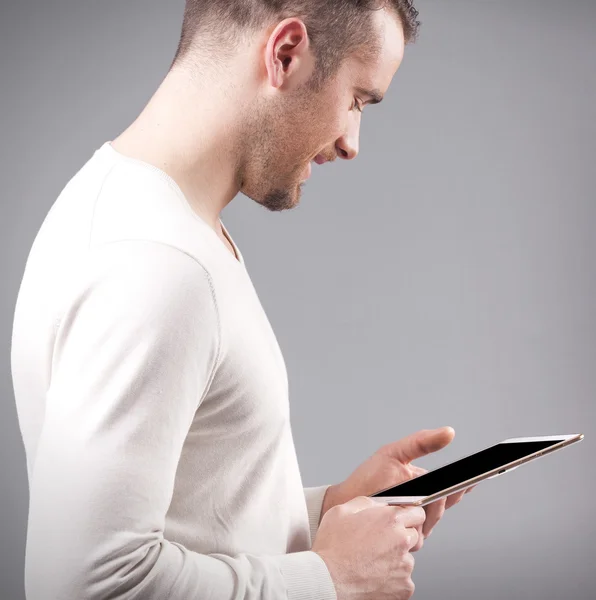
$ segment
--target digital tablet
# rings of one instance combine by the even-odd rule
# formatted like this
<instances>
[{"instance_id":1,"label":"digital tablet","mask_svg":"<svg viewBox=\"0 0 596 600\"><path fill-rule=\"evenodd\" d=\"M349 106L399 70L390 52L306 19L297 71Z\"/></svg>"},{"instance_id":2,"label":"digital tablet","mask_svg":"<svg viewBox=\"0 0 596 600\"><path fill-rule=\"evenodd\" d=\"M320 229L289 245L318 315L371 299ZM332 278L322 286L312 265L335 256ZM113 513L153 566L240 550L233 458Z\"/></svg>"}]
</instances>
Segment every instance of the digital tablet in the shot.
<instances>
[{"instance_id":1,"label":"digital tablet","mask_svg":"<svg viewBox=\"0 0 596 600\"><path fill-rule=\"evenodd\" d=\"M511 438L409 480L371 495L372 499L381 503L391 505L406 505L423 506L436 500L477 484L481 481L495 477L537 458L568 446L583 439L583 434Z\"/></svg>"}]
</instances>

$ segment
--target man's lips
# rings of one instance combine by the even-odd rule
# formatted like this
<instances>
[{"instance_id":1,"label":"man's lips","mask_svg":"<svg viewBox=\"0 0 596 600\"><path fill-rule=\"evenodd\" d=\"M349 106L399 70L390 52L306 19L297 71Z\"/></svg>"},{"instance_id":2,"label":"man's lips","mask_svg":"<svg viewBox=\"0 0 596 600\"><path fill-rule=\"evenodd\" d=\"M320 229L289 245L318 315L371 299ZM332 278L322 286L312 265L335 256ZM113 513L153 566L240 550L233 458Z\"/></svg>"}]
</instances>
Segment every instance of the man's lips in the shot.
<instances>
[{"instance_id":1,"label":"man's lips","mask_svg":"<svg viewBox=\"0 0 596 600\"><path fill-rule=\"evenodd\" d=\"M328 162L328 160L321 155L319 154L310 162L309 162L305 168L305 179L308 179L310 177L312 170L312 162L315 162L320 165L326 162Z\"/></svg>"}]
</instances>

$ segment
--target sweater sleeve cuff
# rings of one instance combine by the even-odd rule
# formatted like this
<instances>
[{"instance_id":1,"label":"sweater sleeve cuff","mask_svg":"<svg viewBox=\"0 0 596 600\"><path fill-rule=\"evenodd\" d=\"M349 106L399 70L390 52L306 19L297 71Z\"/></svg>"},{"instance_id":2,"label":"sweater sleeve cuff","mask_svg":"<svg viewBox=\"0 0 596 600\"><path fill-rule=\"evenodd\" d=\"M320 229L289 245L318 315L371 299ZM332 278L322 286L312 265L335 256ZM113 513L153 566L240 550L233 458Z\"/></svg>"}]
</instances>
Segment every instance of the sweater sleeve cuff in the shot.
<instances>
[{"instance_id":1,"label":"sweater sleeve cuff","mask_svg":"<svg viewBox=\"0 0 596 600\"><path fill-rule=\"evenodd\" d=\"M323 501L326 492L330 485L323 485L325 486L311 487L307 487L303 488L306 501L309 522L311 539L311 546L314 541L318 528L321 515Z\"/></svg>"},{"instance_id":2,"label":"sweater sleeve cuff","mask_svg":"<svg viewBox=\"0 0 596 600\"><path fill-rule=\"evenodd\" d=\"M335 586L326 564L319 554L312 550L289 553L274 558L285 581L287 593L287 600L337 600Z\"/></svg>"}]
</instances>

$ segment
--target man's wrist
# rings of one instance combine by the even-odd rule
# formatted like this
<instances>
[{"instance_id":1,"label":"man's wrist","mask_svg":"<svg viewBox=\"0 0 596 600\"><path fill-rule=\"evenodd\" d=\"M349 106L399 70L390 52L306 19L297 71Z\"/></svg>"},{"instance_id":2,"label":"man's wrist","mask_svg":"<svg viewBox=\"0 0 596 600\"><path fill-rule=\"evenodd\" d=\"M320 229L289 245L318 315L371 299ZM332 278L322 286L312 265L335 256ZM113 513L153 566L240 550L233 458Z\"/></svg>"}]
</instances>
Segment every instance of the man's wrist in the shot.
<instances>
[{"instance_id":1,"label":"man's wrist","mask_svg":"<svg viewBox=\"0 0 596 600\"><path fill-rule=\"evenodd\" d=\"M333 484L328 487L326 491L323 499L319 522L321 521L325 513L331 508L337 504L341 503L338 499L338 484Z\"/></svg>"}]
</instances>

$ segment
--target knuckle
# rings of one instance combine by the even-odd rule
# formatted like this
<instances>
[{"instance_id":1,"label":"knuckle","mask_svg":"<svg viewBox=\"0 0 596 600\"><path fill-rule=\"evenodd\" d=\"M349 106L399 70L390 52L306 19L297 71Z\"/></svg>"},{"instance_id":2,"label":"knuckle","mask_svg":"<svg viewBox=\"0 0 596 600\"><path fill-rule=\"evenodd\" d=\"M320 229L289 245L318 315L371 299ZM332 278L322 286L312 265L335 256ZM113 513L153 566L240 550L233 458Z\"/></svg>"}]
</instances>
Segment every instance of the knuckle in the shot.
<instances>
[{"instance_id":1,"label":"knuckle","mask_svg":"<svg viewBox=\"0 0 596 600\"><path fill-rule=\"evenodd\" d=\"M408 598L412 597L415 591L415 585L412 579L408 578L406 582L406 587L407 591L409 594Z\"/></svg>"},{"instance_id":2,"label":"knuckle","mask_svg":"<svg viewBox=\"0 0 596 600\"><path fill-rule=\"evenodd\" d=\"M404 530L405 532L403 536L401 536L400 543L400 549L405 553L409 552L410 548L417 542L417 534L406 530Z\"/></svg>"},{"instance_id":3,"label":"knuckle","mask_svg":"<svg viewBox=\"0 0 596 600\"><path fill-rule=\"evenodd\" d=\"M397 548L400 554L404 554L409 551L411 545L410 541L410 537L404 529L399 537L398 537L396 542Z\"/></svg>"},{"instance_id":4,"label":"knuckle","mask_svg":"<svg viewBox=\"0 0 596 600\"><path fill-rule=\"evenodd\" d=\"M401 525L402 523L402 511L400 510L394 510L396 511L391 511L389 515L389 518L392 524L397 525Z\"/></svg>"}]
</instances>

